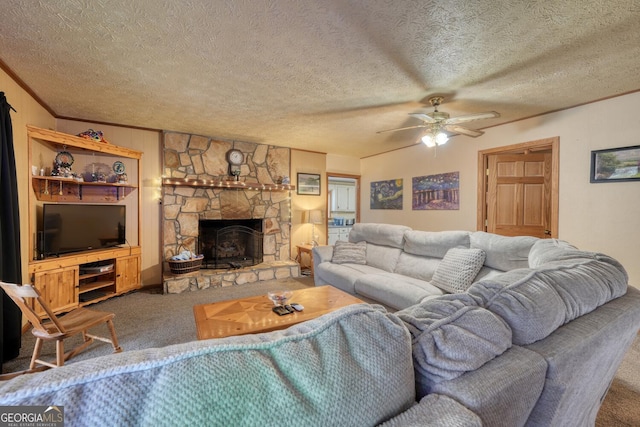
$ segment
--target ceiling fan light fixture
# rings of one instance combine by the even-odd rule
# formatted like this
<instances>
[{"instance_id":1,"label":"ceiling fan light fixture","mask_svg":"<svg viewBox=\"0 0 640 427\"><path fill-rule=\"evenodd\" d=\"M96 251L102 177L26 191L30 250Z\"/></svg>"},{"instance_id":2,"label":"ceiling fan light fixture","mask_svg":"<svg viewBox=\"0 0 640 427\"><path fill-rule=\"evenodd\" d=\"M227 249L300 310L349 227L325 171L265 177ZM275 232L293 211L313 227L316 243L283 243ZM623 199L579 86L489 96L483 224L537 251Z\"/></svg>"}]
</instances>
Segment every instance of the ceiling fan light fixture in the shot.
<instances>
[{"instance_id":1,"label":"ceiling fan light fixture","mask_svg":"<svg viewBox=\"0 0 640 427\"><path fill-rule=\"evenodd\" d=\"M445 144L448 140L448 136L443 132L438 132L435 138L435 141L437 145L441 145Z\"/></svg>"},{"instance_id":2,"label":"ceiling fan light fixture","mask_svg":"<svg viewBox=\"0 0 640 427\"><path fill-rule=\"evenodd\" d=\"M430 133L426 133L421 139L424 144L428 147L435 147L436 145L436 141Z\"/></svg>"}]
</instances>

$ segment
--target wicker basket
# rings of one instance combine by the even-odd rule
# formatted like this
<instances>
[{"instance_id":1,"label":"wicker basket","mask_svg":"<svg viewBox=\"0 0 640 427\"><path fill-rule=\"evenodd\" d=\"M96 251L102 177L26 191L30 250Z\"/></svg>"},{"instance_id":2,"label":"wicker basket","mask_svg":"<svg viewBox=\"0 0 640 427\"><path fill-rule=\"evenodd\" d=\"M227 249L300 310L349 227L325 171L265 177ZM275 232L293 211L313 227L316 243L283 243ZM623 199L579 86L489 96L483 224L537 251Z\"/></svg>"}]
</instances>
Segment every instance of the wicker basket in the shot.
<instances>
[{"instance_id":1,"label":"wicker basket","mask_svg":"<svg viewBox=\"0 0 640 427\"><path fill-rule=\"evenodd\" d=\"M174 274L183 274L198 271L201 267L203 258L196 258L192 256L192 258L188 260L167 260L171 271ZM188 250L185 246L181 244L178 248L178 253L181 253L180 249L181 247Z\"/></svg>"}]
</instances>

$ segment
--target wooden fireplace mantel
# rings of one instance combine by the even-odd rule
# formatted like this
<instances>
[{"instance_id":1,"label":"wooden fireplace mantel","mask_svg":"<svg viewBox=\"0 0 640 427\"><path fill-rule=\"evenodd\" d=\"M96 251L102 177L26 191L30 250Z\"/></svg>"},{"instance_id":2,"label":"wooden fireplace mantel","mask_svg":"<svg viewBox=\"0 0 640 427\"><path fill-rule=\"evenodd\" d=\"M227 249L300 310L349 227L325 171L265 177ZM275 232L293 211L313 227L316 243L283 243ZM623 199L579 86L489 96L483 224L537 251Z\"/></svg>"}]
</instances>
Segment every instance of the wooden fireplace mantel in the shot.
<instances>
[{"instance_id":1,"label":"wooden fireplace mantel","mask_svg":"<svg viewBox=\"0 0 640 427\"><path fill-rule=\"evenodd\" d=\"M288 191L295 190L295 185L287 184L264 184L256 182L252 182L229 180L209 180L201 179L179 178L163 178L162 185L169 186L205 187L215 188L230 189L261 190L259 191Z\"/></svg>"}]
</instances>

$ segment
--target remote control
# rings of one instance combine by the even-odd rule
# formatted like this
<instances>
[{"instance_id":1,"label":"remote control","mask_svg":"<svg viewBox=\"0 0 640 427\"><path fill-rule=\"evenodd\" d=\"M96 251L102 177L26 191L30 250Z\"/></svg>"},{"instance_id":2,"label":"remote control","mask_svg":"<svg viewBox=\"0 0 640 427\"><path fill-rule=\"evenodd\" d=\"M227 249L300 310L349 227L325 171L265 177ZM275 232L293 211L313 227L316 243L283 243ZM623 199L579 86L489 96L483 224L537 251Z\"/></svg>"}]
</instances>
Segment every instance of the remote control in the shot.
<instances>
[{"instance_id":1,"label":"remote control","mask_svg":"<svg viewBox=\"0 0 640 427\"><path fill-rule=\"evenodd\" d=\"M293 309L299 312L303 310L304 308L301 304L293 303L292 302L291 306Z\"/></svg>"}]
</instances>

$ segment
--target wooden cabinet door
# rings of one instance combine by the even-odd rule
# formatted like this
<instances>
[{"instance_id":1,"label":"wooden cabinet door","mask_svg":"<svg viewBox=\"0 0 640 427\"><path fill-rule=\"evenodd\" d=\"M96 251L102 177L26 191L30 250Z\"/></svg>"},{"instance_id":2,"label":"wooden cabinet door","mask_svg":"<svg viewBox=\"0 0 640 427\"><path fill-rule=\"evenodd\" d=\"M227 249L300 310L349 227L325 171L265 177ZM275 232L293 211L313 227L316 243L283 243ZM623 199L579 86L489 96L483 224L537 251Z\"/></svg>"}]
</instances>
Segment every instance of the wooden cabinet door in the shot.
<instances>
[{"instance_id":1,"label":"wooden cabinet door","mask_svg":"<svg viewBox=\"0 0 640 427\"><path fill-rule=\"evenodd\" d=\"M531 153L529 154L510 154L489 156L488 192L487 197L487 232L510 236L527 235L542 238L550 237L550 174L551 157L548 153Z\"/></svg>"},{"instance_id":2,"label":"wooden cabinet door","mask_svg":"<svg viewBox=\"0 0 640 427\"><path fill-rule=\"evenodd\" d=\"M339 239L339 230L334 228L330 229L329 228L328 237L328 245L335 245L335 244Z\"/></svg>"},{"instance_id":3,"label":"wooden cabinet door","mask_svg":"<svg viewBox=\"0 0 640 427\"><path fill-rule=\"evenodd\" d=\"M70 311L78 306L78 296L79 266L63 268L34 273L34 287L39 291L49 307L56 313ZM44 311L37 305L35 308L39 315L45 315Z\"/></svg>"},{"instance_id":4,"label":"wooden cabinet door","mask_svg":"<svg viewBox=\"0 0 640 427\"><path fill-rule=\"evenodd\" d=\"M329 184L328 188L330 211L337 211L338 204L337 199L337 190L336 188L337 186L333 184Z\"/></svg>"},{"instance_id":5,"label":"wooden cabinet door","mask_svg":"<svg viewBox=\"0 0 640 427\"><path fill-rule=\"evenodd\" d=\"M139 255L135 255L131 256L116 259L116 292L119 293L126 292L140 288L140 262L141 260Z\"/></svg>"}]
</instances>

